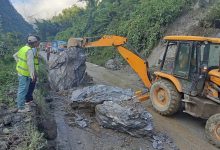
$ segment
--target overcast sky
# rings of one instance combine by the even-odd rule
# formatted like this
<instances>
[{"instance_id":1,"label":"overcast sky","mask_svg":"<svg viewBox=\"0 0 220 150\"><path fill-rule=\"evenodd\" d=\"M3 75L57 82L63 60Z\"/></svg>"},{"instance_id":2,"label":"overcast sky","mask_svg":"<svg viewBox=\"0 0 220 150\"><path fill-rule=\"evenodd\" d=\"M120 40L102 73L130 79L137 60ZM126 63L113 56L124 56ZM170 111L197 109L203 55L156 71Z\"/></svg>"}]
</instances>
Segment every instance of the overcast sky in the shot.
<instances>
[{"instance_id":1,"label":"overcast sky","mask_svg":"<svg viewBox=\"0 0 220 150\"><path fill-rule=\"evenodd\" d=\"M62 10L62 9L70 7L75 4L79 6L85 6L81 3L77 1L79 0L10 0L11 2L17 10L27 21L34 20L34 18L41 19L46 19L50 18L55 15L59 14Z\"/></svg>"}]
</instances>

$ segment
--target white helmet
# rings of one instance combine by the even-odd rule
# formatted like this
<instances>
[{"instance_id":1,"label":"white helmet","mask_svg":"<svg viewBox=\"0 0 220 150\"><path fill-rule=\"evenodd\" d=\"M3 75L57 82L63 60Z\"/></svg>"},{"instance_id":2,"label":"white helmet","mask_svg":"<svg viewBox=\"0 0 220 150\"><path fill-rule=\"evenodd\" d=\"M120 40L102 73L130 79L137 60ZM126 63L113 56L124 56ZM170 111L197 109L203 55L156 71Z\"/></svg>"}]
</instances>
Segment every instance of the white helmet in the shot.
<instances>
[{"instance_id":1,"label":"white helmet","mask_svg":"<svg viewBox=\"0 0 220 150\"><path fill-rule=\"evenodd\" d=\"M32 35L28 37L28 43L33 43L38 41L38 40L34 35L33 37Z\"/></svg>"}]
</instances>

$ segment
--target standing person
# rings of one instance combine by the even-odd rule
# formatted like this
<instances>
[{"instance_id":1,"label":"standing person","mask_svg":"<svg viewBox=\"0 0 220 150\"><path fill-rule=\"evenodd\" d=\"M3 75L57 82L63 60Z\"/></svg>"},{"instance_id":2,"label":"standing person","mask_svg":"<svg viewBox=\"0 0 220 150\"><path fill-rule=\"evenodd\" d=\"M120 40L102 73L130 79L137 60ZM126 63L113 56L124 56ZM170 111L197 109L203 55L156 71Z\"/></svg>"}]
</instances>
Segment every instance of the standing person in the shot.
<instances>
[{"instance_id":1,"label":"standing person","mask_svg":"<svg viewBox=\"0 0 220 150\"><path fill-rule=\"evenodd\" d=\"M37 73L36 75L36 73L38 69L39 64L38 63L38 59L36 53L37 53L36 49L39 45L39 41L40 39L36 36L29 36L28 39L27 45L26 45L19 50L18 52L13 55L17 63L16 69L18 73L18 78L19 82L17 96L17 104L18 112L26 112L30 111L29 107L25 107L25 103L26 95L27 95L30 83L31 82L36 82Z\"/></svg>"},{"instance_id":2,"label":"standing person","mask_svg":"<svg viewBox=\"0 0 220 150\"><path fill-rule=\"evenodd\" d=\"M39 65L39 51L38 47L40 43L40 38L38 36L34 36L36 37L38 42L37 47L32 48L33 53L34 57L34 62L35 70L34 68L35 74L35 80L30 79L32 80L31 81L29 85L28 91L25 97L26 102L24 103L28 106L27 107L31 108L29 106L34 104L33 101L33 94L36 84Z\"/></svg>"}]
</instances>

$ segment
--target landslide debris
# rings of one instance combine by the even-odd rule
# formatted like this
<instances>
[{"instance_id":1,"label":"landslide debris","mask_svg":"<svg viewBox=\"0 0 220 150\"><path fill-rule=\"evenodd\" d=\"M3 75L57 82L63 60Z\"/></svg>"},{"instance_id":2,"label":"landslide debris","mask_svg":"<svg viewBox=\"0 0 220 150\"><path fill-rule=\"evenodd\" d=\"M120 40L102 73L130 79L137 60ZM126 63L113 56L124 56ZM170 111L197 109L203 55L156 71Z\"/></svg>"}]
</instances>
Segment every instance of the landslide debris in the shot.
<instances>
[{"instance_id":1,"label":"landslide debris","mask_svg":"<svg viewBox=\"0 0 220 150\"><path fill-rule=\"evenodd\" d=\"M70 99L72 108L76 109L82 108L86 108L95 109L96 119L101 126L123 132L129 133L130 135L138 137L145 136L153 129L153 125L152 116L142 105L133 98L134 94L133 90L127 89L122 89L118 87L115 87L103 85L95 85L73 91Z\"/></svg>"},{"instance_id":2,"label":"landslide debris","mask_svg":"<svg viewBox=\"0 0 220 150\"><path fill-rule=\"evenodd\" d=\"M84 88L73 91L70 100L72 108L92 108L94 109L96 105L101 104L105 101L121 101L131 99L134 94L134 92L130 89L123 89L118 87L114 87L105 85L96 85L92 86L84 87Z\"/></svg>"},{"instance_id":3,"label":"landslide debris","mask_svg":"<svg viewBox=\"0 0 220 150\"><path fill-rule=\"evenodd\" d=\"M16 113L16 109L10 108L3 104L0 104L0 150L11 150L27 148L32 149L40 149L46 146L46 140L42 138L43 136L42 134L36 131L35 121L35 117L33 117L35 112L27 114L21 113ZM32 140L33 136L36 140Z\"/></svg>"},{"instance_id":4,"label":"landslide debris","mask_svg":"<svg viewBox=\"0 0 220 150\"><path fill-rule=\"evenodd\" d=\"M153 124L152 115L148 112L146 110L140 103L135 102L132 100L125 100L127 101L116 102L110 101L106 101L102 104L96 106L96 118L99 124L104 127L106 128L110 128L121 132L125 132L133 136L138 137L146 136L149 132L153 130Z\"/></svg>"},{"instance_id":5,"label":"landslide debris","mask_svg":"<svg viewBox=\"0 0 220 150\"><path fill-rule=\"evenodd\" d=\"M49 70L48 74L50 85L52 89L60 91L61 90L66 90L75 87L79 86L79 85L84 83L87 78L87 75L85 71L86 70L86 66L85 61L86 63L86 58L85 53L83 49L78 47L71 47L64 51L63 51L58 55L51 55L54 57L51 57L49 64Z\"/></svg>"}]
</instances>

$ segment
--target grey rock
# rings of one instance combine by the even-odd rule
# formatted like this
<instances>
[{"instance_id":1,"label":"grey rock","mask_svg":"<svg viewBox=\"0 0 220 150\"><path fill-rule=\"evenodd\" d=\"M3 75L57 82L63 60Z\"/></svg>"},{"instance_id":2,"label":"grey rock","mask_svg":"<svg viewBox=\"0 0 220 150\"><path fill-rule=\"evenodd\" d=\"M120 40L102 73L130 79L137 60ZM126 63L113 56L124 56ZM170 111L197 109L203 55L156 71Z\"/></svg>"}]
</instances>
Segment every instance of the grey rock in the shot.
<instances>
[{"instance_id":1,"label":"grey rock","mask_svg":"<svg viewBox=\"0 0 220 150\"><path fill-rule=\"evenodd\" d=\"M18 123L16 122L20 122L23 118L23 117L19 115L15 115L13 118L13 122Z\"/></svg>"},{"instance_id":2,"label":"grey rock","mask_svg":"<svg viewBox=\"0 0 220 150\"><path fill-rule=\"evenodd\" d=\"M11 124L13 120L12 121L12 116L10 115L8 115L3 118L3 123L6 127L6 125L10 125Z\"/></svg>"},{"instance_id":3,"label":"grey rock","mask_svg":"<svg viewBox=\"0 0 220 150\"><path fill-rule=\"evenodd\" d=\"M174 150L178 149L176 145L173 143L172 139L167 136L166 134L162 133L158 132L160 133L156 133L152 132L151 139L152 137L152 144L153 148L160 150L161 149L165 149L165 144L170 150Z\"/></svg>"},{"instance_id":4,"label":"grey rock","mask_svg":"<svg viewBox=\"0 0 220 150\"><path fill-rule=\"evenodd\" d=\"M56 121L53 119L45 119L47 118L44 119L40 122L38 126L39 126L40 130L42 130L46 139L50 140L54 140L57 136L57 128Z\"/></svg>"},{"instance_id":5,"label":"grey rock","mask_svg":"<svg viewBox=\"0 0 220 150\"><path fill-rule=\"evenodd\" d=\"M160 150L164 148L163 143L162 141L156 141L156 139L153 143L153 147L156 149Z\"/></svg>"},{"instance_id":6,"label":"grey rock","mask_svg":"<svg viewBox=\"0 0 220 150\"><path fill-rule=\"evenodd\" d=\"M146 136L152 129L153 131L153 126L152 115L146 111L146 109L139 103L132 100L129 100L125 101L117 102L109 101L105 101L103 104L97 105L95 110L96 114L96 118L99 124L104 127L114 129L118 131L124 132L128 133L133 136L138 137Z\"/></svg>"},{"instance_id":7,"label":"grey rock","mask_svg":"<svg viewBox=\"0 0 220 150\"><path fill-rule=\"evenodd\" d=\"M3 124L4 122L3 118L0 117L0 124Z\"/></svg>"},{"instance_id":8,"label":"grey rock","mask_svg":"<svg viewBox=\"0 0 220 150\"><path fill-rule=\"evenodd\" d=\"M105 64L105 67L108 69L115 70L119 70L122 66L122 64L118 58L116 58L108 60Z\"/></svg>"},{"instance_id":9,"label":"grey rock","mask_svg":"<svg viewBox=\"0 0 220 150\"><path fill-rule=\"evenodd\" d=\"M67 90L71 88L76 87L82 83L86 77L86 72L85 74L86 67L86 63L85 65L86 59L86 58L84 50L82 48L74 47L70 47L69 49L64 51L59 54L61 55L53 55L53 59L51 59L49 73L48 75L50 84L53 89L56 90Z\"/></svg>"},{"instance_id":10,"label":"grey rock","mask_svg":"<svg viewBox=\"0 0 220 150\"><path fill-rule=\"evenodd\" d=\"M88 124L87 121L88 123L87 119L86 119L81 116L77 114L76 113L75 123L82 128L84 128L88 126Z\"/></svg>"},{"instance_id":11,"label":"grey rock","mask_svg":"<svg viewBox=\"0 0 220 150\"><path fill-rule=\"evenodd\" d=\"M11 131L7 128L4 128L3 130L3 134L9 134L10 132Z\"/></svg>"},{"instance_id":12,"label":"grey rock","mask_svg":"<svg viewBox=\"0 0 220 150\"><path fill-rule=\"evenodd\" d=\"M0 141L0 150L7 150L7 142L3 141Z\"/></svg>"},{"instance_id":13,"label":"grey rock","mask_svg":"<svg viewBox=\"0 0 220 150\"><path fill-rule=\"evenodd\" d=\"M96 105L101 104L105 101L119 101L131 99L134 94L134 92L130 89L124 89L116 87L109 86L103 85L97 85L93 86L89 86L82 89L80 89L73 91L70 100L72 108L92 108L94 109Z\"/></svg>"},{"instance_id":14,"label":"grey rock","mask_svg":"<svg viewBox=\"0 0 220 150\"><path fill-rule=\"evenodd\" d=\"M2 103L0 103L0 117L4 116L8 114L7 105L6 105Z\"/></svg>"},{"instance_id":15,"label":"grey rock","mask_svg":"<svg viewBox=\"0 0 220 150\"><path fill-rule=\"evenodd\" d=\"M2 110L6 110L8 107L6 104L2 103L0 103L0 109Z\"/></svg>"},{"instance_id":16,"label":"grey rock","mask_svg":"<svg viewBox=\"0 0 220 150\"><path fill-rule=\"evenodd\" d=\"M45 101L49 103L53 101L53 97L48 96L48 97L45 98Z\"/></svg>"},{"instance_id":17,"label":"grey rock","mask_svg":"<svg viewBox=\"0 0 220 150\"><path fill-rule=\"evenodd\" d=\"M18 111L17 108L13 108L8 111L11 113L16 113Z\"/></svg>"},{"instance_id":18,"label":"grey rock","mask_svg":"<svg viewBox=\"0 0 220 150\"><path fill-rule=\"evenodd\" d=\"M211 0L198 0L194 7L194 9L204 8L208 6L209 6L209 5L211 2Z\"/></svg>"},{"instance_id":19,"label":"grey rock","mask_svg":"<svg viewBox=\"0 0 220 150\"><path fill-rule=\"evenodd\" d=\"M30 122L31 120L31 118L27 118L23 121L26 123Z\"/></svg>"}]
</instances>

